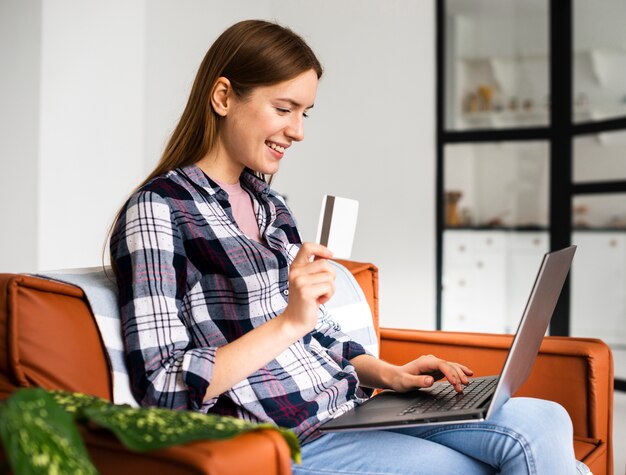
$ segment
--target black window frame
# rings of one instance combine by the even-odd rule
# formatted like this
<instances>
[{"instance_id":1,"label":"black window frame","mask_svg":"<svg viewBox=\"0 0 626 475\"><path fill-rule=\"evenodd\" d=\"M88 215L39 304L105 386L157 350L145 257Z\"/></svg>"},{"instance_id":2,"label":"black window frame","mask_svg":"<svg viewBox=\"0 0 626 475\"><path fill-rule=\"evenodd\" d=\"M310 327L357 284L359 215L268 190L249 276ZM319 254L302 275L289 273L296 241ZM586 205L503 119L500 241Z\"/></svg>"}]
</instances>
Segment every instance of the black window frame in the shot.
<instances>
[{"instance_id":1,"label":"black window frame","mask_svg":"<svg viewBox=\"0 0 626 475\"><path fill-rule=\"evenodd\" d=\"M579 195L615 193L626 193L626 180L582 183L573 181L573 142L576 137L603 132L626 130L626 117L583 123L574 123L572 118L573 78L573 0L548 0L550 66L549 93L551 98L550 121L547 126L518 128L448 131L445 127L445 26L446 0L436 0L436 165L436 277L437 281L436 312L436 327L439 331L442 327L443 236L444 228L444 154L446 145L456 143L502 142L511 141L545 141L549 143L549 233L550 251L570 246L572 234L572 199ZM550 325L550 335L570 336L570 282L568 277L563 289ZM615 379L615 390L626 391L626 380Z\"/></svg>"}]
</instances>

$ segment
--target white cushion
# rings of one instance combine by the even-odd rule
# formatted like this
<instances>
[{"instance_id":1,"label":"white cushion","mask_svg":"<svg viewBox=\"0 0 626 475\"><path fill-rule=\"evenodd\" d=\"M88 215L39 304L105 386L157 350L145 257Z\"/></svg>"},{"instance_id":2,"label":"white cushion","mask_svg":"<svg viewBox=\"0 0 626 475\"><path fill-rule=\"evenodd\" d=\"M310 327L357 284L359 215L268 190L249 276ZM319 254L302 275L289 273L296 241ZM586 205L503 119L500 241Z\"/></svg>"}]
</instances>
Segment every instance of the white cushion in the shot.
<instances>
[{"instance_id":1,"label":"white cushion","mask_svg":"<svg viewBox=\"0 0 626 475\"><path fill-rule=\"evenodd\" d=\"M347 268L336 262L330 261L335 268L336 274L336 290L334 295L325 305L333 321L339 325L341 331L363 346L368 352L377 357L379 353L378 340L374 327L372 312L364 294L360 286L352 274Z\"/></svg>"}]
</instances>

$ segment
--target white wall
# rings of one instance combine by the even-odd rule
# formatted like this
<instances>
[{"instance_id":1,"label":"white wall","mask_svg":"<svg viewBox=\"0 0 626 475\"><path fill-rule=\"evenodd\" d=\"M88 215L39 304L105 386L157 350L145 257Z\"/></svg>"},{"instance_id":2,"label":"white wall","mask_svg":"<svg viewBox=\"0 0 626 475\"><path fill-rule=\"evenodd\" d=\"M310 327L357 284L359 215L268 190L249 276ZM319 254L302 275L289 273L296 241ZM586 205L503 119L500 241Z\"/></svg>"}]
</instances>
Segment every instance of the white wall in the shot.
<instances>
[{"instance_id":1,"label":"white wall","mask_svg":"<svg viewBox=\"0 0 626 475\"><path fill-rule=\"evenodd\" d=\"M274 0L272 4L276 19L302 34L316 52L325 68L315 105L305 129L306 140L290 149L275 182L275 187L286 195L298 219L304 239L314 239L322 196L327 193L358 199L361 205L353 254L353 259L375 263L380 269L380 298L381 322L386 326L433 328L435 311L435 115L434 2L404 0L378 1L374 0L322 1L312 2L284 0Z\"/></svg>"},{"instance_id":2,"label":"white wall","mask_svg":"<svg viewBox=\"0 0 626 475\"><path fill-rule=\"evenodd\" d=\"M106 231L123 199L143 175L144 27L144 1L111 0L107 1L46 0L43 4L41 82L39 190L39 269L100 265Z\"/></svg>"},{"instance_id":3,"label":"white wall","mask_svg":"<svg viewBox=\"0 0 626 475\"><path fill-rule=\"evenodd\" d=\"M275 19L305 36L326 67L314 111L306 129L307 141L292 148L274 184L286 195L298 219L304 239L313 239L322 195L328 193L357 198L362 204L353 257L379 265L382 324L389 326L433 328L435 304L435 267L434 192L435 171L434 88L434 1L401 0L296 1L290 0L186 1L144 0L103 2L71 0L45 0L42 15L41 42L40 153L35 167L39 177L36 226L38 246L18 246L20 254L36 247L38 269L98 265L105 232L113 214L136 183L154 166L187 98L195 72L210 43L230 24L244 18ZM3 221L10 211L0 207Z\"/></svg>"},{"instance_id":4,"label":"white wall","mask_svg":"<svg viewBox=\"0 0 626 475\"><path fill-rule=\"evenodd\" d=\"M38 136L41 41L41 1L1 0L0 5L0 123L0 249L0 272L33 271L37 266L37 204L39 192L37 184L39 140Z\"/></svg>"},{"instance_id":5,"label":"white wall","mask_svg":"<svg viewBox=\"0 0 626 475\"><path fill-rule=\"evenodd\" d=\"M269 0L239 0L223 1L187 0L174 2L170 0L150 0L146 6L145 95L147 99L144 110L145 140L145 160L144 169L146 174L154 168L159 159L163 149L185 106L197 70L208 48L224 29L238 21L250 18L266 18L270 16Z\"/></svg>"}]
</instances>

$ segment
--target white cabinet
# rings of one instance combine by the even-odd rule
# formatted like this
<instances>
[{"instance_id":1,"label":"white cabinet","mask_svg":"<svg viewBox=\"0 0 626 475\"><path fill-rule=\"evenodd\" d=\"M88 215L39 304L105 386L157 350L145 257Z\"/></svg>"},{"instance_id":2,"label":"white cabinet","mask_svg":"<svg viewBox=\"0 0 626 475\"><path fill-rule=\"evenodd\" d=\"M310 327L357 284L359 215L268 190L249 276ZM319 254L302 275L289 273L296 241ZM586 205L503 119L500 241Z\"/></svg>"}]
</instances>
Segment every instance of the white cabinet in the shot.
<instances>
[{"instance_id":1,"label":"white cabinet","mask_svg":"<svg viewBox=\"0 0 626 475\"><path fill-rule=\"evenodd\" d=\"M572 336L579 336L600 338L611 345L624 347L626 340L626 236L624 232L616 231L578 231L573 234L573 243L579 245L572 268L571 291L572 298L571 305L570 332Z\"/></svg>"},{"instance_id":2,"label":"white cabinet","mask_svg":"<svg viewBox=\"0 0 626 475\"><path fill-rule=\"evenodd\" d=\"M503 333L515 333L543 255L549 249L549 234L543 231L445 230L444 235L444 251L442 302L442 329L452 331L469 331ZM616 349L626 347L626 231L589 230L573 232L572 242L578 246L571 273L570 335L574 336L600 338Z\"/></svg>"},{"instance_id":3,"label":"white cabinet","mask_svg":"<svg viewBox=\"0 0 626 475\"><path fill-rule=\"evenodd\" d=\"M442 325L444 330L461 331L502 332L504 327L502 318L505 312L506 302L506 264L503 251L506 237L504 232L453 231L444 233L444 255L442 301Z\"/></svg>"},{"instance_id":4,"label":"white cabinet","mask_svg":"<svg viewBox=\"0 0 626 475\"><path fill-rule=\"evenodd\" d=\"M542 256L547 251L548 241L547 232L519 232L483 230L449 230L444 233L444 251L442 302L442 329L452 331L471 331L497 333L510 333L515 331L523 310Z\"/></svg>"},{"instance_id":5,"label":"white cabinet","mask_svg":"<svg viewBox=\"0 0 626 475\"><path fill-rule=\"evenodd\" d=\"M507 254L508 266L507 305L507 333L515 332L525 307L537 274L543 256L549 249L549 236L547 232L521 232L519 233L509 233L508 238L508 250Z\"/></svg>"}]
</instances>

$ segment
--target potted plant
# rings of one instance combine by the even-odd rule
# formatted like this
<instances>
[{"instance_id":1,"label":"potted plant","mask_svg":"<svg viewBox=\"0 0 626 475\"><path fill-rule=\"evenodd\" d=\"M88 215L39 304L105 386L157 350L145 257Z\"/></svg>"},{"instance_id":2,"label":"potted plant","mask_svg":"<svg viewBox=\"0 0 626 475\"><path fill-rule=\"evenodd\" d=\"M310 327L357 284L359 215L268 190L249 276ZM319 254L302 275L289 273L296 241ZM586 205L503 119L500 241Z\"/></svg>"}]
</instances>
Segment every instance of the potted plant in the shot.
<instances>
[{"instance_id":1,"label":"potted plant","mask_svg":"<svg viewBox=\"0 0 626 475\"><path fill-rule=\"evenodd\" d=\"M269 424L257 424L230 417L158 408L134 408L127 405L116 405L102 399L84 394L45 390L40 388L26 388L18 390L8 399L0 404L0 436L9 465L16 475L45 474L50 475L67 473L89 475L99 473L90 460L76 424L92 425L109 430L130 450L148 451L201 439L225 439L246 431L271 428L279 431L288 443L293 460L299 463L300 449L296 436L292 431Z\"/></svg>"}]
</instances>

